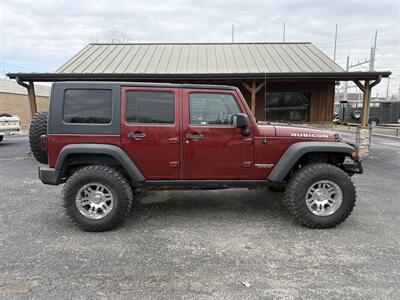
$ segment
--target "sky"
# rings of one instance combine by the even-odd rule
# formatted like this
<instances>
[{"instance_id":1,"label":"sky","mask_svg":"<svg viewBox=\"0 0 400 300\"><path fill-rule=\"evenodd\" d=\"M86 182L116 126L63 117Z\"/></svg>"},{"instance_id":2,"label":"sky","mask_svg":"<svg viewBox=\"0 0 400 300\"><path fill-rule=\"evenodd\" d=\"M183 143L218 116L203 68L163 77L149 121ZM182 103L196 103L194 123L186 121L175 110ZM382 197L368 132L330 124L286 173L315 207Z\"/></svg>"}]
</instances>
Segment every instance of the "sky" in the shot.
<instances>
[{"instance_id":1,"label":"sky","mask_svg":"<svg viewBox=\"0 0 400 300\"><path fill-rule=\"evenodd\" d=\"M337 39L336 62L345 69L348 55L352 64L368 59L376 30L378 31L375 70L387 70L392 71L389 87L389 95L398 93L400 82L400 1L354 1L350 0L344 1L323 0L315 1L271 1L227 1L223 0L205 1L167 1L150 1L58 0L0 0L0 77L4 77L6 72L53 72L77 52L90 42L108 42L112 41L135 42L230 42L232 37L232 23L235 28L234 41L239 42L279 42L283 40L283 23L286 23L285 42L311 42L332 58L334 53L335 26L338 26ZM385 78L373 91L373 95L385 96L388 84ZM368 64L350 68L350 71L368 71Z\"/></svg>"}]
</instances>

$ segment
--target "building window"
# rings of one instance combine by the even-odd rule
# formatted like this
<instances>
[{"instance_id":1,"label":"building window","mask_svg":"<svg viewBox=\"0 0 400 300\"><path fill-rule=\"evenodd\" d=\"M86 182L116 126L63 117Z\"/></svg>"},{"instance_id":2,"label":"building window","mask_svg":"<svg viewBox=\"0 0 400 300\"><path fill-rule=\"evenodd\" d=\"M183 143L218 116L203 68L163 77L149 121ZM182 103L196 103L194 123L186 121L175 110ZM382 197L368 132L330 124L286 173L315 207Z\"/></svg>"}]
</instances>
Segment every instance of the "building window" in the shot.
<instances>
[{"instance_id":1,"label":"building window","mask_svg":"<svg viewBox=\"0 0 400 300\"><path fill-rule=\"evenodd\" d=\"M191 93L189 97L190 113L190 124L195 125L233 125L233 116L241 111L240 110L235 99L232 95L228 94L216 93Z\"/></svg>"},{"instance_id":2,"label":"building window","mask_svg":"<svg viewBox=\"0 0 400 300\"><path fill-rule=\"evenodd\" d=\"M112 115L112 90L80 89L68 89L70 90L65 90L64 97L63 117L65 123L76 123L99 124L107 124L111 123Z\"/></svg>"},{"instance_id":3,"label":"building window","mask_svg":"<svg viewBox=\"0 0 400 300\"><path fill-rule=\"evenodd\" d=\"M266 110L266 121L283 122L309 122L309 109L311 94L310 92L266 92Z\"/></svg>"},{"instance_id":4,"label":"building window","mask_svg":"<svg viewBox=\"0 0 400 300\"><path fill-rule=\"evenodd\" d=\"M126 95L126 120L130 123L165 123L169 124L174 123L175 105L174 93L170 92L146 91L129 91Z\"/></svg>"}]
</instances>

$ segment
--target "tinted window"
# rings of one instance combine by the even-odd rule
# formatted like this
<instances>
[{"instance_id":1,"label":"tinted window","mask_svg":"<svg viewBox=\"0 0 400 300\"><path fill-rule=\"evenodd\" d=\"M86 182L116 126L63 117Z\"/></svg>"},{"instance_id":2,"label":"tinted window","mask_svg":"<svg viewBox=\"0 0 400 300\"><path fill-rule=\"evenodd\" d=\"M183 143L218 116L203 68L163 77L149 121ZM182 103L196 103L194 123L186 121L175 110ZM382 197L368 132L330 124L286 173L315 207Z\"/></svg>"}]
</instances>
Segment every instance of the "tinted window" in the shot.
<instances>
[{"instance_id":1,"label":"tinted window","mask_svg":"<svg viewBox=\"0 0 400 300\"><path fill-rule=\"evenodd\" d=\"M270 121L283 122L308 122L309 118L309 105L311 96L311 92L266 92L266 99L265 103L266 107L266 120Z\"/></svg>"},{"instance_id":2,"label":"tinted window","mask_svg":"<svg viewBox=\"0 0 400 300\"><path fill-rule=\"evenodd\" d=\"M126 99L126 118L128 122L133 123L174 123L174 114L175 110L174 99L174 93L170 92L141 91L140 91L127 92Z\"/></svg>"},{"instance_id":3,"label":"tinted window","mask_svg":"<svg viewBox=\"0 0 400 300\"><path fill-rule=\"evenodd\" d=\"M112 113L112 94L111 90L93 90L75 89L65 90L64 99L64 121L68 123L80 123L103 124L111 123Z\"/></svg>"},{"instance_id":4,"label":"tinted window","mask_svg":"<svg viewBox=\"0 0 400 300\"><path fill-rule=\"evenodd\" d=\"M228 94L210 93L191 93L189 97L190 109L190 124L197 125L208 125L212 124L223 125L233 125L233 116L241 111L240 110L235 99L232 95Z\"/></svg>"}]
</instances>

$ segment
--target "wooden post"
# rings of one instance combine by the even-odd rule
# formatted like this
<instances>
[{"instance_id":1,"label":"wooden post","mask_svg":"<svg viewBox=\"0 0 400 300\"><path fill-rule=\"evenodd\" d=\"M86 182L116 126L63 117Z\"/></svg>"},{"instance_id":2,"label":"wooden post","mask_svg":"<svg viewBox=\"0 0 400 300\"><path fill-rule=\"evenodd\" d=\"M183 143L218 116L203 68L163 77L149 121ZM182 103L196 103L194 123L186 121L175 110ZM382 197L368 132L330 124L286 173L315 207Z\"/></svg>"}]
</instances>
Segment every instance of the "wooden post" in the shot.
<instances>
[{"instance_id":1,"label":"wooden post","mask_svg":"<svg viewBox=\"0 0 400 300\"><path fill-rule=\"evenodd\" d=\"M257 86L255 81L253 81L251 87L250 85L246 83L242 83L245 88L251 93L251 106L250 106L253 116L256 117L256 96L257 94L264 85L264 83L261 83L258 85Z\"/></svg>"},{"instance_id":2,"label":"wooden post","mask_svg":"<svg viewBox=\"0 0 400 300\"><path fill-rule=\"evenodd\" d=\"M353 82L360 88L360 89L363 93L363 108L362 112L361 127L366 129L368 120L369 103L369 99L370 91L371 87L368 80L365 80L365 84L363 85L359 80Z\"/></svg>"},{"instance_id":3,"label":"wooden post","mask_svg":"<svg viewBox=\"0 0 400 300\"><path fill-rule=\"evenodd\" d=\"M27 88L29 103L29 105L31 114L31 118L37 111L37 106L35 92L34 88L34 84L31 80Z\"/></svg>"},{"instance_id":4,"label":"wooden post","mask_svg":"<svg viewBox=\"0 0 400 300\"><path fill-rule=\"evenodd\" d=\"M370 89L369 82L367 79L365 82L363 96L363 108L362 115L361 126L362 128L366 128L368 123L368 119L369 103L369 99Z\"/></svg>"}]
</instances>

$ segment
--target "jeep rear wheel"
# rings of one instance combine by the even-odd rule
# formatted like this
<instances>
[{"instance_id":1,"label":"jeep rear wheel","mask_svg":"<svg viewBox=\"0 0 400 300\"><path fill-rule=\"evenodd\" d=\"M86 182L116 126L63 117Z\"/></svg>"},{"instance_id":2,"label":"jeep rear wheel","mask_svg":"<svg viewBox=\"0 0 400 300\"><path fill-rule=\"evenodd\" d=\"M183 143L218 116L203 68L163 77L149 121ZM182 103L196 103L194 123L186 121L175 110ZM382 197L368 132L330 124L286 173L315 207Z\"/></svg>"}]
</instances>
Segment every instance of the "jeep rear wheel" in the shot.
<instances>
[{"instance_id":1,"label":"jeep rear wheel","mask_svg":"<svg viewBox=\"0 0 400 300\"><path fill-rule=\"evenodd\" d=\"M47 119L48 115L47 111L40 111L33 115L29 130L29 142L32 154L38 162L44 164L48 164L48 155L47 151L42 150L40 144L40 135L47 135Z\"/></svg>"},{"instance_id":2,"label":"jeep rear wheel","mask_svg":"<svg viewBox=\"0 0 400 300\"><path fill-rule=\"evenodd\" d=\"M356 198L356 193L355 188L349 176L342 170L332 165L325 163L315 163L304 167L297 171L291 179L286 189L284 200L290 212L294 217L296 221L309 228L321 229L334 227L344 221L351 213L355 204Z\"/></svg>"},{"instance_id":3,"label":"jeep rear wheel","mask_svg":"<svg viewBox=\"0 0 400 300\"><path fill-rule=\"evenodd\" d=\"M67 181L62 192L63 204L66 213L76 225L86 231L104 231L112 229L122 223L131 208L133 195L131 187L127 180L120 172L110 166L92 165L80 169L73 174Z\"/></svg>"}]
</instances>

